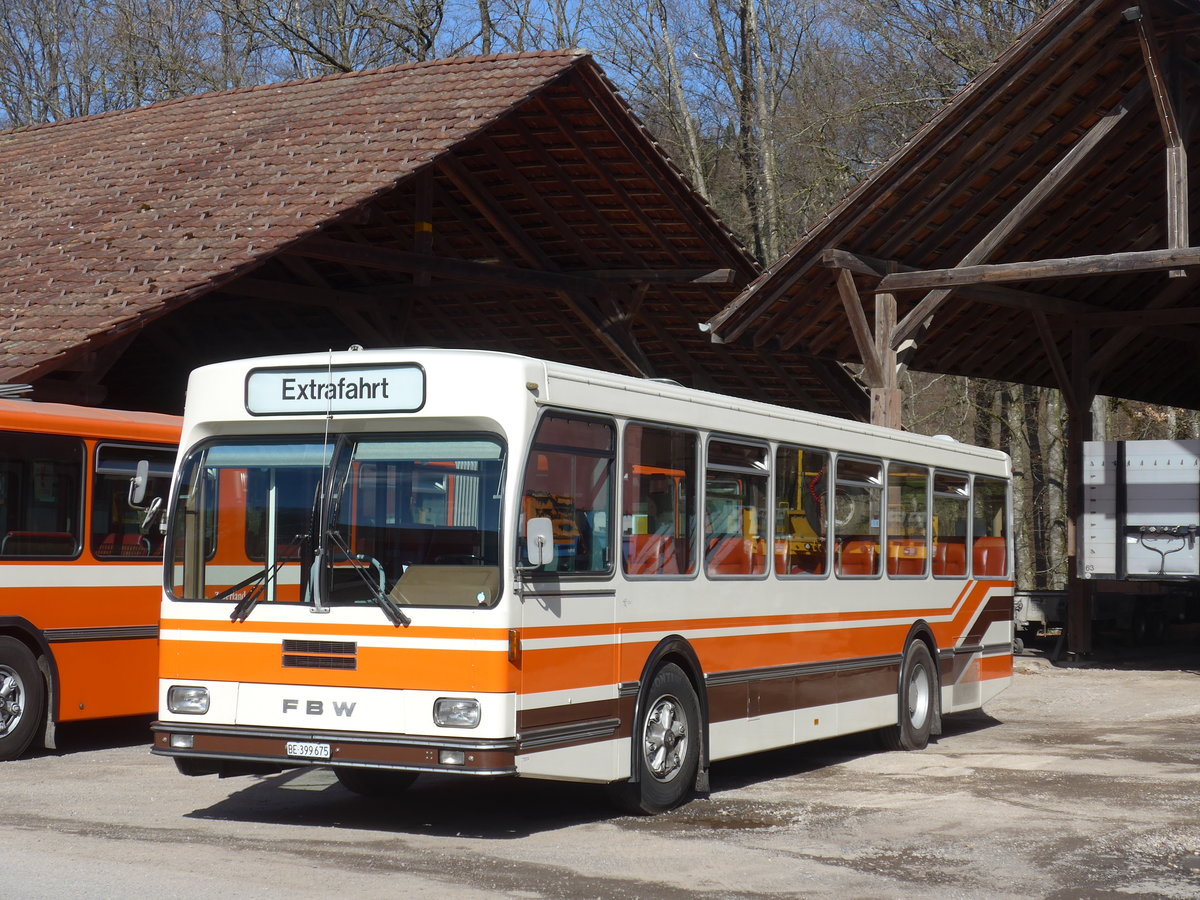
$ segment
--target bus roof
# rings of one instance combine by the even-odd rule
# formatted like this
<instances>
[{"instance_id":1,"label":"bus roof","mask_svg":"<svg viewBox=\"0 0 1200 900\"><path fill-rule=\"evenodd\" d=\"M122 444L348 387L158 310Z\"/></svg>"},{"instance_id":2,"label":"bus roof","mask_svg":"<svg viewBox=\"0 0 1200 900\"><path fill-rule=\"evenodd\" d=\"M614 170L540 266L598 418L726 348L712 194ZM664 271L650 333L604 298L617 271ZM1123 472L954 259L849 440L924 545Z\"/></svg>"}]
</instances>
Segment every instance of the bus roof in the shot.
<instances>
[{"instance_id":1,"label":"bus roof","mask_svg":"<svg viewBox=\"0 0 1200 900\"><path fill-rule=\"evenodd\" d=\"M0 429L30 432L76 435L81 437L140 440L174 444L178 443L182 421L180 417L156 413L86 407L64 404L22 400L0 399Z\"/></svg>"},{"instance_id":2,"label":"bus roof","mask_svg":"<svg viewBox=\"0 0 1200 900\"><path fill-rule=\"evenodd\" d=\"M676 383L612 373L497 351L404 347L400 348L296 354L232 360L195 369L189 386L188 427L209 416L226 421L246 421L257 418L246 410L244 382L250 372L265 369L293 369L311 372L329 367L402 365L408 363L460 374L468 362L490 367L495 378L487 380L485 390L496 388L505 371L544 382L533 395L537 404L619 414L634 418L649 418L680 423L678 403L689 404L703 421L689 423L715 432L744 430L736 427L756 417L760 426L768 420L811 426L846 451L869 452L861 439L898 442L940 457L948 453L972 457L989 468L1000 462L1007 468L1008 456L1000 451L918 434L681 386ZM313 413L278 417L292 421L315 417ZM749 428L747 433L758 433L762 428ZM386 412L376 418L390 418ZM429 406L420 411L429 415Z\"/></svg>"}]
</instances>

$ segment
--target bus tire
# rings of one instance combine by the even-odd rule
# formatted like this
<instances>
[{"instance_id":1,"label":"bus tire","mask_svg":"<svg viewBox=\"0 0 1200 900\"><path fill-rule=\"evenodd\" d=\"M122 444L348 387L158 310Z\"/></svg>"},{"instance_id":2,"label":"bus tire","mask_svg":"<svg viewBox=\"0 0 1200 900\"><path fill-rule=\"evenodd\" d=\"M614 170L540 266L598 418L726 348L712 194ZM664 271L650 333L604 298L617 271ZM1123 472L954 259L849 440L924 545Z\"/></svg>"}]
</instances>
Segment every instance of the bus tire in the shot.
<instances>
[{"instance_id":1,"label":"bus tire","mask_svg":"<svg viewBox=\"0 0 1200 900\"><path fill-rule=\"evenodd\" d=\"M377 797L384 798L397 796L409 788L418 777L417 773L405 771L355 768L351 767L334 767L334 774L341 785L352 792L365 797Z\"/></svg>"},{"instance_id":2,"label":"bus tire","mask_svg":"<svg viewBox=\"0 0 1200 900\"><path fill-rule=\"evenodd\" d=\"M917 639L910 642L904 653L899 682L898 711L898 724L882 730L881 735L884 746L892 750L920 750L927 746L936 714L937 692L937 677L932 654L924 641Z\"/></svg>"},{"instance_id":3,"label":"bus tire","mask_svg":"<svg viewBox=\"0 0 1200 900\"><path fill-rule=\"evenodd\" d=\"M29 748L42 721L45 704L44 682L35 657L23 643L12 637L0 636L0 760L12 760L20 756Z\"/></svg>"},{"instance_id":4,"label":"bus tire","mask_svg":"<svg viewBox=\"0 0 1200 900\"><path fill-rule=\"evenodd\" d=\"M678 806L690 796L698 770L702 727L699 703L690 681L679 666L669 662L657 670L650 684L633 734L638 780L610 785L610 794L619 807L630 813L642 815L655 814Z\"/></svg>"}]
</instances>

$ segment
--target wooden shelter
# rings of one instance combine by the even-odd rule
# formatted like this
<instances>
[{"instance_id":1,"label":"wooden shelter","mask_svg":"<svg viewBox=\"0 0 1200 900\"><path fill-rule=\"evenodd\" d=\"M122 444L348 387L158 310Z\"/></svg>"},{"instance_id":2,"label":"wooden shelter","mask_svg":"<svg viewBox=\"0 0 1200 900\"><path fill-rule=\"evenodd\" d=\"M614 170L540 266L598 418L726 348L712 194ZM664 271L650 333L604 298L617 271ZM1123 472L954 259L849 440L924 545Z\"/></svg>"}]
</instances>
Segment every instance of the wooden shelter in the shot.
<instances>
[{"instance_id":1,"label":"wooden shelter","mask_svg":"<svg viewBox=\"0 0 1200 900\"><path fill-rule=\"evenodd\" d=\"M187 372L208 361L268 353L369 346L438 345L512 351L681 382L733 395L865 417L865 395L838 363L791 353L782 361L748 347L713 345L695 327L727 304L760 269L650 137L586 52L564 51L436 61L191 97L132 110L0 133L0 381L33 383L35 398L169 411L180 409Z\"/></svg>"},{"instance_id":2,"label":"wooden shelter","mask_svg":"<svg viewBox=\"0 0 1200 900\"><path fill-rule=\"evenodd\" d=\"M1072 513L1079 509L1079 441L1090 436L1090 403L1096 393L1200 409L1197 351L1200 346L1200 243L1194 237L1200 181L1196 136L1200 106L1200 5L1194 0L1063 0L1048 10L995 64L962 90L896 154L705 326L716 338L773 352L862 361L875 421L899 427L899 374L905 367L1061 388L1072 414ZM1072 586L1071 649L1090 650L1085 592L1075 581Z\"/></svg>"}]
</instances>

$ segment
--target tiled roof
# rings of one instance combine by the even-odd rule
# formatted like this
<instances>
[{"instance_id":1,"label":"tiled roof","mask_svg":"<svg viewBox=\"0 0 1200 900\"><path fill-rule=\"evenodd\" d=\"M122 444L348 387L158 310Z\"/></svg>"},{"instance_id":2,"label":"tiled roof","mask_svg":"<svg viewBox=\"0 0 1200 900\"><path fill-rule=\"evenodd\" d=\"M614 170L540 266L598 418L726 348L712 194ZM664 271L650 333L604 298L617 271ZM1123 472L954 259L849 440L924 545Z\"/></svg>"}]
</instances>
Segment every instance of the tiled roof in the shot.
<instances>
[{"instance_id":1,"label":"tiled roof","mask_svg":"<svg viewBox=\"0 0 1200 900\"><path fill-rule=\"evenodd\" d=\"M756 262L682 176L585 51L559 51L435 61L186 98L143 108L0 133L0 381L28 381L39 398L177 412L189 369L216 359L320 349L349 344L459 346L510 351L620 371L639 371L734 395L862 416L864 394L839 365L794 356L783 362L749 348L713 343L697 328L760 271Z\"/></svg>"},{"instance_id":2,"label":"tiled roof","mask_svg":"<svg viewBox=\"0 0 1200 900\"><path fill-rule=\"evenodd\" d=\"M190 97L136 109L0 133L0 381L23 377L76 345L113 331L254 267L256 262L363 203L481 129L588 57L578 50L438 61Z\"/></svg>"}]
</instances>

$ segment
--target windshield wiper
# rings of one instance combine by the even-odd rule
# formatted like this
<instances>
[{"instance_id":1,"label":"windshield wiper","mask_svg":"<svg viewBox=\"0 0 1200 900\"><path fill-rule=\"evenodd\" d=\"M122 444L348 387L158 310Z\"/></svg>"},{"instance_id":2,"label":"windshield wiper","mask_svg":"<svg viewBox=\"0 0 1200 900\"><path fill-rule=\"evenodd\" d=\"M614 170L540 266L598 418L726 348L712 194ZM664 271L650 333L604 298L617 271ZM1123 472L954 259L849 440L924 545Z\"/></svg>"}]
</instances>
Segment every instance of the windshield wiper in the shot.
<instances>
[{"instance_id":1,"label":"windshield wiper","mask_svg":"<svg viewBox=\"0 0 1200 900\"><path fill-rule=\"evenodd\" d=\"M245 620L265 593L268 586L284 563L279 561L272 565L264 568L255 573L243 581L219 593L211 599L217 601L224 599L253 584L252 590L238 602L230 616L231 622L240 622Z\"/></svg>"},{"instance_id":2,"label":"windshield wiper","mask_svg":"<svg viewBox=\"0 0 1200 900\"><path fill-rule=\"evenodd\" d=\"M411 619L395 604L386 595L367 573L368 569L360 555L353 553L336 530L330 529L327 534L333 544L352 565L351 567L358 575L366 587L372 600L384 613L387 618L397 627L411 625Z\"/></svg>"}]
</instances>

